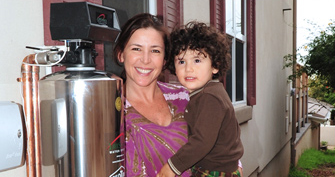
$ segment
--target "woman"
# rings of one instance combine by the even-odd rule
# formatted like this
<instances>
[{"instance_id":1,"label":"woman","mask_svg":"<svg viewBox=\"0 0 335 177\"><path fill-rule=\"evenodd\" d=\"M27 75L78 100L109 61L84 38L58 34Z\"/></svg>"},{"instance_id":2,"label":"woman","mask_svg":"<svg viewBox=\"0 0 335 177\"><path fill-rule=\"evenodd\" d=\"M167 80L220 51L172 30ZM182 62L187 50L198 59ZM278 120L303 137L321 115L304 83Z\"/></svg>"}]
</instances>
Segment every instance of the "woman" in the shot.
<instances>
[{"instance_id":1,"label":"woman","mask_svg":"<svg viewBox=\"0 0 335 177\"><path fill-rule=\"evenodd\" d=\"M168 33L166 29L156 17L145 13L133 17L123 26L122 31L115 45L114 52L115 58L120 62L124 64L125 70L125 92L126 102L125 108L126 130L126 172L127 176L155 176L164 164L187 140L187 125L184 119L183 115L185 107L189 99L188 92L182 87L157 81L167 58L169 49ZM190 176L189 171L187 171L181 176Z\"/></svg>"}]
</instances>

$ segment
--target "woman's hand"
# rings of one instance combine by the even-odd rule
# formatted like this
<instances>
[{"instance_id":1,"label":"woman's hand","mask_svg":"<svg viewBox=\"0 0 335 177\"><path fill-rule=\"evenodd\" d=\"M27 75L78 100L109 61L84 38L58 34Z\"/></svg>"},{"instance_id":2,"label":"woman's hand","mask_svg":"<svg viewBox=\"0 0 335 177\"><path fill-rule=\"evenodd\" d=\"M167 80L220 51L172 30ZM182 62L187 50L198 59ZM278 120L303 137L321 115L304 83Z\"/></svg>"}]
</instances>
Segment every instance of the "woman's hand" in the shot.
<instances>
[{"instance_id":1,"label":"woman's hand","mask_svg":"<svg viewBox=\"0 0 335 177\"><path fill-rule=\"evenodd\" d=\"M160 172L155 176L158 177L175 177L176 175L171 169L167 163L161 168Z\"/></svg>"}]
</instances>

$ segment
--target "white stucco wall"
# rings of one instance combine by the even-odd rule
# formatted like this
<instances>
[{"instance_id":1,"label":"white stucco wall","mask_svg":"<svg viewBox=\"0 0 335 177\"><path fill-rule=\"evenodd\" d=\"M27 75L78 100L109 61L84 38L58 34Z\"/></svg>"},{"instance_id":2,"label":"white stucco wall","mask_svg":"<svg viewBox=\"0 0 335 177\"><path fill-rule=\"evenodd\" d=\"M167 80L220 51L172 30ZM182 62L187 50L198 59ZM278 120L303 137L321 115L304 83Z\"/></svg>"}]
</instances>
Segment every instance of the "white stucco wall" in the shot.
<instances>
[{"instance_id":1,"label":"white stucco wall","mask_svg":"<svg viewBox=\"0 0 335 177\"><path fill-rule=\"evenodd\" d=\"M27 45L32 46L38 46L43 45L44 34L43 33L43 20L42 1L40 0L31 1L21 0L2 1L0 8L0 19L1 23L0 34L1 41L0 46L1 56L0 60L2 64L0 66L0 90L1 88L0 97L0 101L13 101L21 103L20 84L15 80L20 76L22 59L23 60L26 55L33 53L33 51L25 48Z\"/></svg>"},{"instance_id":2,"label":"white stucco wall","mask_svg":"<svg viewBox=\"0 0 335 177\"><path fill-rule=\"evenodd\" d=\"M291 122L287 134L285 130L286 126L286 95L288 95L290 90L287 80L290 70L288 69L283 70L283 57L288 54L292 54L293 50L293 10L284 12L283 9L288 3L291 8L293 8L292 1L284 0L285 1L279 0L272 1L264 0L257 0L256 5L256 82L256 89L257 103L253 110L253 118L256 123L256 127L258 128L256 136L260 147L258 151L259 171L262 171L268 164L281 150L286 144L290 143L291 133Z\"/></svg>"},{"instance_id":3,"label":"white stucco wall","mask_svg":"<svg viewBox=\"0 0 335 177\"><path fill-rule=\"evenodd\" d=\"M313 148L318 149L319 141L318 134L320 130L320 127L316 128L312 128L313 126L317 126L316 125L312 125L308 127L307 131L304 132L304 136L300 138L298 143L296 139L296 146L295 144L296 149L296 153L295 162L297 164L299 159L304 151L308 149Z\"/></svg>"},{"instance_id":4,"label":"white stucco wall","mask_svg":"<svg viewBox=\"0 0 335 177\"><path fill-rule=\"evenodd\" d=\"M329 146L335 146L335 127L334 125L328 126L330 125L326 126L320 125L321 126L320 130L321 128L320 137L320 142L323 141L327 141Z\"/></svg>"},{"instance_id":5,"label":"white stucco wall","mask_svg":"<svg viewBox=\"0 0 335 177\"><path fill-rule=\"evenodd\" d=\"M29 1L25 0L11 0L1 2L0 11L0 20L1 24L0 31L0 40L1 38L0 47L1 54L0 61L1 62L0 69L0 101L13 101L22 104L21 93L20 94L21 85L15 80L21 76L21 65L22 61L26 55L33 53L33 51L25 48L26 45L35 46L43 45L44 34L43 33L43 14L42 1L40 0ZM2 172L0 172L0 177L6 177L13 176L22 177L26 176L26 168L24 166L18 168Z\"/></svg>"},{"instance_id":6,"label":"white stucco wall","mask_svg":"<svg viewBox=\"0 0 335 177\"><path fill-rule=\"evenodd\" d=\"M193 20L195 20L206 23L210 24L210 15L209 11L210 7L210 3L209 0L184 0L184 5L183 3L184 11L184 24L185 24Z\"/></svg>"}]
</instances>

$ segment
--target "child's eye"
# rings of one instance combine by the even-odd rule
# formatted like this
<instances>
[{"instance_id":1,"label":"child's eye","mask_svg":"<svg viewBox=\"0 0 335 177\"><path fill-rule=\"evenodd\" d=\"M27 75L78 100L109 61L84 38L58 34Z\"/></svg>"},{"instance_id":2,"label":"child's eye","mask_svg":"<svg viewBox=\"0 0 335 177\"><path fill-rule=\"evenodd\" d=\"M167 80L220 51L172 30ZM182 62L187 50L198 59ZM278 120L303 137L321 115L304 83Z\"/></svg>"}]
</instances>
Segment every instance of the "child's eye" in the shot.
<instances>
[{"instance_id":1,"label":"child's eye","mask_svg":"<svg viewBox=\"0 0 335 177\"><path fill-rule=\"evenodd\" d=\"M199 59L195 59L195 63L200 63L202 61Z\"/></svg>"},{"instance_id":2,"label":"child's eye","mask_svg":"<svg viewBox=\"0 0 335 177\"><path fill-rule=\"evenodd\" d=\"M186 62L182 60L180 60L179 59L178 64L184 64Z\"/></svg>"}]
</instances>

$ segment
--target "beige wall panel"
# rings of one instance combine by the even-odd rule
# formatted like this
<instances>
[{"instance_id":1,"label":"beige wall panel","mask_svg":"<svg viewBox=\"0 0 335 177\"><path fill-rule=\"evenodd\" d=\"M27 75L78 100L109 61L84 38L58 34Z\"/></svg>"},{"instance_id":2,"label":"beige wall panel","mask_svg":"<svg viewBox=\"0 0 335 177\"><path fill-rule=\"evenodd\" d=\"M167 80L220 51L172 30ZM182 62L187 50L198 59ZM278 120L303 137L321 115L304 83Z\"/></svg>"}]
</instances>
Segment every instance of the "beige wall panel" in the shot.
<instances>
[{"instance_id":1,"label":"beige wall panel","mask_svg":"<svg viewBox=\"0 0 335 177\"><path fill-rule=\"evenodd\" d=\"M210 13L209 15L210 4L209 0L184 0L184 22L185 24L190 21L195 20L200 21L206 23L210 23Z\"/></svg>"}]
</instances>

